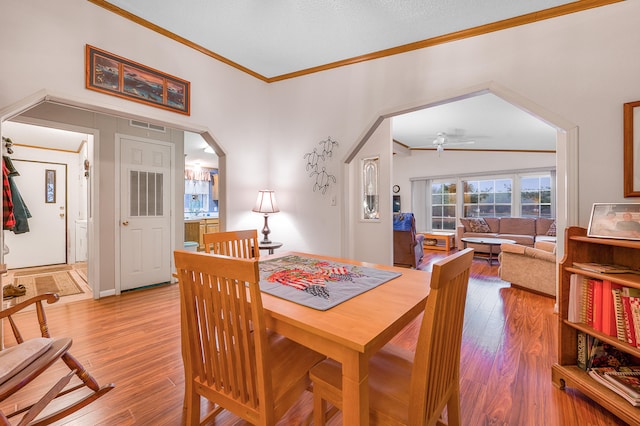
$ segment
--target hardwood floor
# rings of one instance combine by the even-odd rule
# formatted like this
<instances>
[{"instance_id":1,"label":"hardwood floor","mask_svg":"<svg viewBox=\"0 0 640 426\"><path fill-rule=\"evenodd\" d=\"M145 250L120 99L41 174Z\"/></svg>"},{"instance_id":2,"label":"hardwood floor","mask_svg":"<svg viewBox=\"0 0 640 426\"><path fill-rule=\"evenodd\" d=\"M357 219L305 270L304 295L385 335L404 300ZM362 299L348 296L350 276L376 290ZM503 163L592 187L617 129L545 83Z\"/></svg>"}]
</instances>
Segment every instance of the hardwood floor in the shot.
<instances>
[{"instance_id":1,"label":"hardwood floor","mask_svg":"<svg viewBox=\"0 0 640 426\"><path fill-rule=\"evenodd\" d=\"M463 425L621 425L625 424L573 390L560 391L552 386L551 379L551 366L556 360L557 345L556 318L553 299L514 288L497 278L498 265L489 266L484 260L474 260L467 299L461 359L461 404ZM182 402L184 386L179 334L179 294L177 285L169 285L96 300L90 299L46 307L51 333L56 336L66 335L74 338L72 353L95 376L99 383L114 382L116 389L77 413L61 424L84 425L180 425L182 418ZM298 424L312 411L311 394L305 394L279 424L284 425ZM414 347L419 317L394 338L394 343L410 348ZM0 409L32 399L37 395L25 388L23 396L19 394L0 405ZM247 424L225 411L218 417L216 425L243 425ZM443 252L429 252L420 268L430 270L430 263L444 256ZM341 425L340 415L331 419L330 425ZM28 389L41 391L44 387L35 385ZM41 382L53 379L48 372ZM5 322L5 336L11 331Z\"/></svg>"}]
</instances>

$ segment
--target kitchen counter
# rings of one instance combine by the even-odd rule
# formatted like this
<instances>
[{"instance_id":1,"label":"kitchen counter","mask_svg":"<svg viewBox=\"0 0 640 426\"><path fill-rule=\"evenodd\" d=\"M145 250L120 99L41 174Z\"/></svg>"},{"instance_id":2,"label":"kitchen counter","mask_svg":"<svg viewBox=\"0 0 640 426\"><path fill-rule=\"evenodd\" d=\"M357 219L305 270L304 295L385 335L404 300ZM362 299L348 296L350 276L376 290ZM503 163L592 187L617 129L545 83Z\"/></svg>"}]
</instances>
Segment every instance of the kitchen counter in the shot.
<instances>
[{"instance_id":1,"label":"kitchen counter","mask_svg":"<svg viewBox=\"0 0 640 426\"><path fill-rule=\"evenodd\" d=\"M207 215L191 215L185 214L184 217L184 221L186 222L190 222L203 220L208 219L218 219L218 213L210 213Z\"/></svg>"}]
</instances>

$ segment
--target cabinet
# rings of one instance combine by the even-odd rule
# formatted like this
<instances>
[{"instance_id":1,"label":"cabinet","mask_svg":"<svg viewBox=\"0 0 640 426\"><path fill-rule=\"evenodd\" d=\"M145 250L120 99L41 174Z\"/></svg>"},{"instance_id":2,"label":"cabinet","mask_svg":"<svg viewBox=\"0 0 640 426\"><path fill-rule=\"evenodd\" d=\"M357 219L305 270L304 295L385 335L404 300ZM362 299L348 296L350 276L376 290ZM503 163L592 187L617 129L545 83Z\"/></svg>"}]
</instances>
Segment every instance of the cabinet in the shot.
<instances>
[{"instance_id":1,"label":"cabinet","mask_svg":"<svg viewBox=\"0 0 640 426\"><path fill-rule=\"evenodd\" d=\"M214 233L219 232L219 218L210 218L201 220L199 226L200 230L199 235L199 251L204 251L203 233Z\"/></svg>"},{"instance_id":2,"label":"cabinet","mask_svg":"<svg viewBox=\"0 0 640 426\"><path fill-rule=\"evenodd\" d=\"M593 262L625 265L640 270L640 242L627 240L592 238L586 236L586 229L579 227L570 227L565 230L565 255L560 266L559 289L558 340L558 362L552 366L552 383L561 389L566 386L575 388L624 421L632 425L640 425L640 408L633 406L627 401L593 379L576 365L577 355L577 331L582 331L614 346L636 357L640 357L640 349L598 331L583 323L572 323L568 321L569 291L570 275L576 273L595 278L605 278L627 287L640 288L640 275L630 274L607 274L593 273L572 267L573 262Z\"/></svg>"},{"instance_id":3,"label":"cabinet","mask_svg":"<svg viewBox=\"0 0 640 426\"><path fill-rule=\"evenodd\" d=\"M190 220L192 221L185 221L184 226L185 231L185 235L184 240L187 241L198 242L200 238L200 221Z\"/></svg>"}]
</instances>

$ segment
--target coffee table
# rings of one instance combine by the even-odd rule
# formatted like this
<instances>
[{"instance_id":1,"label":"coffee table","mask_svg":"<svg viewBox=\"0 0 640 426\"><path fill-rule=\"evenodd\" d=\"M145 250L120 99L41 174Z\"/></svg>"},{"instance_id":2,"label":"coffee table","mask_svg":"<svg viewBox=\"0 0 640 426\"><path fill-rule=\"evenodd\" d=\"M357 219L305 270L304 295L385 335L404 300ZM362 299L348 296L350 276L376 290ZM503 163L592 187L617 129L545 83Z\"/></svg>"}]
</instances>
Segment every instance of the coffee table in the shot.
<instances>
[{"instance_id":1,"label":"coffee table","mask_svg":"<svg viewBox=\"0 0 640 426\"><path fill-rule=\"evenodd\" d=\"M493 257L493 246L498 245L505 243L515 244L517 241L506 239L497 238L481 237L466 237L461 239L466 249L467 247L467 243L486 245L489 247L489 257L486 259L491 266L493 260L498 261L497 257ZM481 258L485 259L484 257Z\"/></svg>"}]
</instances>

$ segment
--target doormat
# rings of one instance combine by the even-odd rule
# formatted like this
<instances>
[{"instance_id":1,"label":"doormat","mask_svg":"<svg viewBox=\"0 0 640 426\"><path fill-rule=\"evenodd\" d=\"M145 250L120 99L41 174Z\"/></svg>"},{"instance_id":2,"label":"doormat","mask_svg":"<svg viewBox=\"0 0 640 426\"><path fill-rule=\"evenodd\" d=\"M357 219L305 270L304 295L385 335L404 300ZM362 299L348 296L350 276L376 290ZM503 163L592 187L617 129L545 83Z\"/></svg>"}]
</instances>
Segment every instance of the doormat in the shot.
<instances>
[{"instance_id":1,"label":"doormat","mask_svg":"<svg viewBox=\"0 0 640 426\"><path fill-rule=\"evenodd\" d=\"M84 292L82 288L76 280L77 278L69 271L60 271L49 273L40 273L15 277L13 283L15 286L22 285L26 288L26 295L11 299L14 304L16 304L35 296L49 292L57 293L61 297L71 295L80 294Z\"/></svg>"},{"instance_id":2,"label":"doormat","mask_svg":"<svg viewBox=\"0 0 640 426\"><path fill-rule=\"evenodd\" d=\"M69 265L62 265L58 266L52 266L33 268L29 268L23 271L17 271L13 272L13 277L25 276L29 276L39 274L46 274L63 271L68 271L73 268Z\"/></svg>"}]
</instances>

